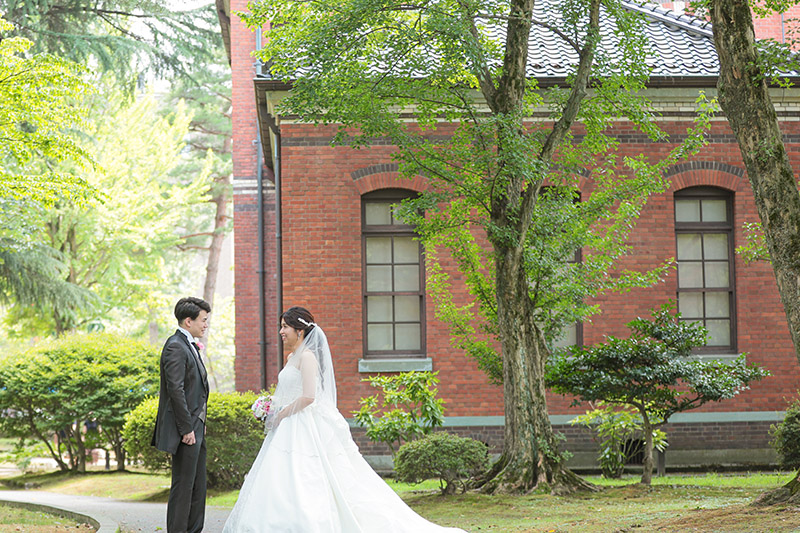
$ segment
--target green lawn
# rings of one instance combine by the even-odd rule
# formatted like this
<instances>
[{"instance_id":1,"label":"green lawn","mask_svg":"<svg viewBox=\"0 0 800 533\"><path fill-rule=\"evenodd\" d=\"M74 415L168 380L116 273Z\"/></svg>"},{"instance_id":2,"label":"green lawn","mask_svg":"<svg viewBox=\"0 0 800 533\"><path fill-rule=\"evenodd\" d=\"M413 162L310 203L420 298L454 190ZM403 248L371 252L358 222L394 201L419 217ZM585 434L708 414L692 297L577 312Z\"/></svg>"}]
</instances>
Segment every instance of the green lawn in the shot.
<instances>
[{"instance_id":1,"label":"green lawn","mask_svg":"<svg viewBox=\"0 0 800 533\"><path fill-rule=\"evenodd\" d=\"M657 478L649 488L638 484L638 477L610 481L590 475L588 480L604 488L601 492L558 497L547 494L534 494L523 496L489 496L472 493L445 498L429 494L409 492L405 486L398 490L407 502L420 514L443 525L456 525L469 531L536 532L573 532L672 531L706 531L737 532L798 531L800 527L800 510L791 507L771 508L754 508L749 505L761 492L782 485L791 478L791 474L761 474L727 475L708 474Z\"/></svg>"},{"instance_id":2,"label":"green lawn","mask_svg":"<svg viewBox=\"0 0 800 533\"><path fill-rule=\"evenodd\" d=\"M170 475L128 471L122 472L99 470L91 470L85 475L60 472L37 473L0 479L0 486L4 489L18 489L25 486L52 492L112 498L136 501L166 501L170 483Z\"/></svg>"},{"instance_id":3,"label":"green lawn","mask_svg":"<svg viewBox=\"0 0 800 533\"><path fill-rule=\"evenodd\" d=\"M75 532L79 531L88 532L94 531L93 527L87 524L79 524L69 519L52 515L38 511L34 511L22 508L4 505L0 505L0 532L31 533L46 533Z\"/></svg>"},{"instance_id":4,"label":"green lawn","mask_svg":"<svg viewBox=\"0 0 800 533\"><path fill-rule=\"evenodd\" d=\"M783 485L792 474L780 473L741 474L672 475L654 479L651 487L640 486L635 476L609 481L593 475L586 479L602 487L600 492L557 497L543 492L521 496L490 496L472 493L443 497L438 494L438 482L430 481L414 486L389 480L388 484L416 511L439 524L460 527L468 531L527 532L559 533L567 532L676 531L765 532L800 531L800 509L790 506L756 508L749 505L761 492ZM42 490L144 501L166 501L169 479L167 475L139 473L94 472L83 476L56 474L24 476L24 482L37 483ZM239 491L212 492L209 498L209 505L232 507Z\"/></svg>"}]
</instances>

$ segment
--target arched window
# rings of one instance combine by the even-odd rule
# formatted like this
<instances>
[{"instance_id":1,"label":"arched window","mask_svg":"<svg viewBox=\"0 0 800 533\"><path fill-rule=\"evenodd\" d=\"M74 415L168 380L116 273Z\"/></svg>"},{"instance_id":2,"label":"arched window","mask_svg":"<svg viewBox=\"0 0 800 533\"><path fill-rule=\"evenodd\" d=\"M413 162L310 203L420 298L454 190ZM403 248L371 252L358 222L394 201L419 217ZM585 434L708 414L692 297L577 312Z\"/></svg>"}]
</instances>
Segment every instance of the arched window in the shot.
<instances>
[{"instance_id":1,"label":"arched window","mask_svg":"<svg viewBox=\"0 0 800 533\"><path fill-rule=\"evenodd\" d=\"M682 320L700 322L708 331L708 345L697 352L704 353L732 353L736 351L735 287L733 252L733 195L725 190L712 187L692 187L678 191L674 194L675 208L675 225L678 271L678 287L677 298Z\"/></svg>"},{"instance_id":2,"label":"arched window","mask_svg":"<svg viewBox=\"0 0 800 533\"><path fill-rule=\"evenodd\" d=\"M396 217L392 206L400 203L402 199L414 196L415 192L399 189L386 189L365 194L362 198L362 238L364 342L364 358L394 358L425 357L424 264L422 260L421 245L415 238L414 228Z\"/></svg>"}]
</instances>

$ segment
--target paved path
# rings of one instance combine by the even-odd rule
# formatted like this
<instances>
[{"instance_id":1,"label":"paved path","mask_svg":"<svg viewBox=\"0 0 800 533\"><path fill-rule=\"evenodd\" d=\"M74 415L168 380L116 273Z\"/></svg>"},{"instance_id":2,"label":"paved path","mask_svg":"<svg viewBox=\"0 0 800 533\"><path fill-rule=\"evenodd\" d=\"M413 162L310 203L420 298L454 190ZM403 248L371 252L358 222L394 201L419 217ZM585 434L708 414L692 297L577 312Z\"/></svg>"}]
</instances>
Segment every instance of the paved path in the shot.
<instances>
[{"instance_id":1,"label":"paved path","mask_svg":"<svg viewBox=\"0 0 800 533\"><path fill-rule=\"evenodd\" d=\"M96 518L106 518L120 525L121 531L125 533L142 533L166 532L166 503L142 503L95 497L71 495L34 490L12 491L1 490L0 500L27 502L53 506ZM230 511L226 508L214 507L207 507L204 533L220 533Z\"/></svg>"}]
</instances>

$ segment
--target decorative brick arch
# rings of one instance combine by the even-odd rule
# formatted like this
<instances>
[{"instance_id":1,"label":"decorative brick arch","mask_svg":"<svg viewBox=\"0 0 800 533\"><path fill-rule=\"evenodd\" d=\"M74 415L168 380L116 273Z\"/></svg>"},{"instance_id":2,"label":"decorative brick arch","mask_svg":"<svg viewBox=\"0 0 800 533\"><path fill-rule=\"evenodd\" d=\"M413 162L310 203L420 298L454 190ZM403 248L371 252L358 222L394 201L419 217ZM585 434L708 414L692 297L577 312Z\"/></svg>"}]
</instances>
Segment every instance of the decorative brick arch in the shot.
<instances>
[{"instance_id":1,"label":"decorative brick arch","mask_svg":"<svg viewBox=\"0 0 800 533\"><path fill-rule=\"evenodd\" d=\"M693 161L672 166L665 172L665 177L671 180L671 190L675 191L694 186L712 186L738 192L747 182L745 178L746 174L745 169L724 163L709 161Z\"/></svg>"},{"instance_id":2,"label":"decorative brick arch","mask_svg":"<svg viewBox=\"0 0 800 533\"><path fill-rule=\"evenodd\" d=\"M377 190L389 188L398 188L412 190L419 192L428 189L428 180L422 176L418 175L411 179L404 178L400 175L398 163L385 163L373 165L351 172L350 175L360 195ZM587 169L580 169L579 176L578 189L583 190L588 183L591 172Z\"/></svg>"},{"instance_id":3,"label":"decorative brick arch","mask_svg":"<svg viewBox=\"0 0 800 533\"><path fill-rule=\"evenodd\" d=\"M350 175L360 195L377 190L391 188L398 188L411 190L420 192L428 188L428 184L427 179L418 175L410 179L400 176L398 164L394 163L386 163L373 165L354 171Z\"/></svg>"}]
</instances>

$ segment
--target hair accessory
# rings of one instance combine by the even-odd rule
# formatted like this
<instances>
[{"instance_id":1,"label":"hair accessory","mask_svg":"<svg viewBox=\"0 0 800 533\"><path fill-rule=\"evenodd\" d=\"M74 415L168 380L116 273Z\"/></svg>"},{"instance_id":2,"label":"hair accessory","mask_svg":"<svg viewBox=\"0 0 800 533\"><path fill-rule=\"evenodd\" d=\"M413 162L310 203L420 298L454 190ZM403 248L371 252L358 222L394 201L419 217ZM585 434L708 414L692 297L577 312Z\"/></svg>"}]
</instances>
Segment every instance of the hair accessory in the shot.
<instances>
[{"instance_id":1,"label":"hair accessory","mask_svg":"<svg viewBox=\"0 0 800 533\"><path fill-rule=\"evenodd\" d=\"M306 327L316 326L317 325L313 322L308 322L302 318L300 317L298 317L298 321L299 321L305 325L306 325Z\"/></svg>"}]
</instances>

